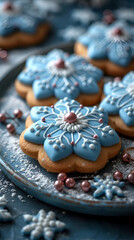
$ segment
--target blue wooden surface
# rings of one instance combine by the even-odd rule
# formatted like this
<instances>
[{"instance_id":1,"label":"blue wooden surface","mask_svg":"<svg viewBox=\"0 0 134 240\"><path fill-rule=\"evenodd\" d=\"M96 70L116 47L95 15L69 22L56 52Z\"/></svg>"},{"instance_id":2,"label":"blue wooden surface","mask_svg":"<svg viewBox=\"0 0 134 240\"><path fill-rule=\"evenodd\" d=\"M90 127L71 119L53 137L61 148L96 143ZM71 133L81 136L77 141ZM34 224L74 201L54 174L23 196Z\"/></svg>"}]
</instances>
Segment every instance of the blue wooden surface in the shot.
<instances>
[{"instance_id":1,"label":"blue wooden surface","mask_svg":"<svg viewBox=\"0 0 134 240\"><path fill-rule=\"evenodd\" d=\"M23 213L35 214L42 208L48 211L52 210L56 212L58 218L66 222L68 230L63 234L59 234L56 239L84 240L99 240L103 239L116 240L133 240L134 236L133 221L128 217L111 217L93 216L69 212L70 211L64 211L57 208L41 202L23 192L11 183L4 174L0 170L0 196L4 194L8 200L9 209L15 218L13 223L4 224L0 224L0 240L20 240L25 238L20 235L21 229L24 225L22 218ZM54 27L53 32L50 36L45 43L37 47L33 47L28 49L19 49L10 51L8 61L4 63L0 62L0 68L1 76L9 69L14 65L30 54L38 50L42 50L46 46L60 42L67 41L69 40L62 39L58 34L57 28L64 29L67 25L67 20L69 19L69 23L73 24L68 16L68 9L76 7L75 4L67 6L64 13L62 12L56 16L57 15L50 14L50 18L53 23ZM64 15L64 21L61 21L61 19ZM60 26L58 25L60 21Z\"/></svg>"}]
</instances>

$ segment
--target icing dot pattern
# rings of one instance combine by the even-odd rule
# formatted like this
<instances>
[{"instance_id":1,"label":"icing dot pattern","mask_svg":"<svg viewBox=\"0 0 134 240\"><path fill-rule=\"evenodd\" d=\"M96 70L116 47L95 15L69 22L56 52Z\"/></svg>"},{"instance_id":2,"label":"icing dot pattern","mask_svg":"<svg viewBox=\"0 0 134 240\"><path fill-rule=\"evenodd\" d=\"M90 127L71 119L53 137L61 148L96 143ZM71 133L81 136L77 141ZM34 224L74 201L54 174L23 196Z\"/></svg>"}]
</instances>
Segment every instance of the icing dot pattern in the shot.
<instances>
[{"instance_id":1,"label":"icing dot pattern","mask_svg":"<svg viewBox=\"0 0 134 240\"><path fill-rule=\"evenodd\" d=\"M94 181L91 182L91 187L95 189L96 189L93 194L94 199L95 198L98 198L104 196L105 196L106 199L111 200L115 196L113 195L117 195L119 197L124 197L124 193L121 188L124 186L124 182L120 181L114 181L112 177L111 176L107 176L105 179L101 178L99 175L94 177Z\"/></svg>"},{"instance_id":2,"label":"icing dot pattern","mask_svg":"<svg viewBox=\"0 0 134 240\"><path fill-rule=\"evenodd\" d=\"M123 79L121 82L110 82L105 84L104 87L104 93L106 96L106 98L101 102L100 106L104 108L109 114L113 115L119 114L119 115L123 121L127 126L133 126L134 124L134 71L129 72Z\"/></svg>"},{"instance_id":3,"label":"icing dot pattern","mask_svg":"<svg viewBox=\"0 0 134 240\"><path fill-rule=\"evenodd\" d=\"M103 23L94 23L91 25L86 33L78 38L78 42L82 43L83 45L87 47L88 51L89 58L92 59L96 60L101 59L107 59L114 63L123 67L127 66L132 60L134 51L133 46L134 42L133 27L129 24L123 21L119 20L117 21L112 22L114 23L108 25Z\"/></svg>"},{"instance_id":4,"label":"icing dot pattern","mask_svg":"<svg viewBox=\"0 0 134 240\"><path fill-rule=\"evenodd\" d=\"M57 102L53 107L54 108L43 106L45 107L33 107L31 110L31 116L33 123L27 130L24 135L25 140L33 143L40 144L44 144L44 149L45 151L52 161L57 161L66 157L70 155L74 152L75 154L80 156L88 160L95 161L100 153L101 149L101 145L104 146L111 146L119 142L119 138L116 132L108 125L108 116L106 112L102 108L92 107L85 107L81 108L81 106L77 101L65 98ZM102 120L100 123L100 114L103 114ZM40 119L45 118L45 122Z\"/></svg>"},{"instance_id":5,"label":"icing dot pattern","mask_svg":"<svg viewBox=\"0 0 134 240\"><path fill-rule=\"evenodd\" d=\"M28 85L32 85L34 95L36 99L44 99L49 97L54 96L59 99L67 97L74 99L78 97L80 93L90 94L94 94L99 93L98 83L102 78L103 74L101 70L95 67L90 64L83 58L74 54L73 55L69 55L65 52L59 49L55 49L50 52L45 56L37 56L30 57L27 61L26 65L26 69L21 72L18 77L18 80L24 84ZM57 63L58 61L64 63L64 67L59 67Z\"/></svg>"}]
</instances>

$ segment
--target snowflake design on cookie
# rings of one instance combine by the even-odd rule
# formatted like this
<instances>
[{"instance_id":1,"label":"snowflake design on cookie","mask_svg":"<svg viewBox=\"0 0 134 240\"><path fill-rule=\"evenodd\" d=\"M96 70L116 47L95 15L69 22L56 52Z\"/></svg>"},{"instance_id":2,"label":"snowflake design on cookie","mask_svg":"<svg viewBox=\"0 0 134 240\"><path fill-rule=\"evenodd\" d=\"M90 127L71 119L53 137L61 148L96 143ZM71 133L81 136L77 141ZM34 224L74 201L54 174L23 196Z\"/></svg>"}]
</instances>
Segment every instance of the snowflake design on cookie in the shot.
<instances>
[{"instance_id":1,"label":"snowflake design on cookie","mask_svg":"<svg viewBox=\"0 0 134 240\"><path fill-rule=\"evenodd\" d=\"M107 59L116 64L122 66L126 66L132 61L133 57L134 50L133 46L134 42L134 28L128 24L122 21L116 21L113 23L108 25L103 23L95 23L90 26L86 34L78 38L78 42L82 43L84 46L88 48L88 55L90 59L98 60L103 59Z\"/></svg>"},{"instance_id":2,"label":"snowflake design on cookie","mask_svg":"<svg viewBox=\"0 0 134 240\"><path fill-rule=\"evenodd\" d=\"M94 180L91 184L92 188L96 189L94 193L93 192L93 197L96 198L103 196L107 197L106 198L106 199L111 200L114 196L115 195L119 197L124 197L124 194L121 188L124 186L124 182L120 181L114 181L112 177L110 176L108 176L104 179L99 176L99 175L94 177Z\"/></svg>"},{"instance_id":3,"label":"snowflake design on cookie","mask_svg":"<svg viewBox=\"0 0 134 240\"><path fill-rule=\"evenodd\" d=\"M118 81L106 83L104 86L104 93L106 96L106 98L101 102L100 106L104 108L110 115L115 115L119 114L120 117L127 126L133 126L134 124L134 71L132 71L125 75L122 81Z\"/></svg>"},{"instance_id":4,"label":"snowflake design on cookie","mask_svg":"<svg viewBox=\"0 0 134 240\"><path fill-rule=\"evenodd\" d=\"M28 33L35 33L39 24L41 23L45 23L46 15L42 10L36 7L34 3L33 3L31 7L31 3L30 1L24 2L26 3L19 1L5 1L0 3L0 34L1 36L5 36L9 35L17 30ZM30 12L29 10L30 8Z\"/></svg>"},{"instance_id":5,"label":"snowflake design on cookie","mask_svg":"<svg viewBox=\"0 0 134 240\"><path fill-rule=\"evenodd\" d=\"M36 56L30 57L27 61L26 66L26 70L24 70L19 74L18 79L21 82L26 85L32 85L35 98L38 99L42 99L54 96L59 99L67 97L74 99L78 97L80 93L90 94L94 94L99 93L99 89L98 84L101 79L103 75L102 71L88 63L84 58L74 55L69 55L65 52L61 50L55 49L50 52L45 56Z\"/></svg>"},{"instance_id":6,"label":"snowflake design on cookie","mask_svg":"<svg viewBox=\"0 0 134 240\"><path fill-rule=\"evenodd\" d=\"M121 19L127 21L131 23L134 23L134 8L130 8L120 7L122 8L117 8L119 9L115 10L115 14L118 19Z\"/></svg>"},{"instance_id":7,"label":"snowflake design on cookie","mask_svg":"<svg viewBox=\"0 0 134 240\"><path fill-rule=\"evenodd\" d=\"M80 36L85 33L86 30L85 29L83 26L76 26L70 25L66 27L66 28L59 30L58 34L59 36L67 41L76 41L76 39Z\"/></svg>"},{"instance_id":8,"label":"snowflake design on cookie","mask_svg":"<svg viewBox=\"0 0 134 240\"><path fill-rule=\"evenodd\" d=\"M32 143L40 144L44 144L44 149L49 158L53 161L58 161L71 155L73 152L77 155L87 160L96 161L101 151L101 146L112 146L119 143L119 138L116 132L108 125L108 117L106 112L102 108L92 107L85 107L78 102L70 99L65 98L50 107L33 107L31 110L31 118L34 123L27 129L24 135L24 139Z\"/></svg>"},{"instance_id":9,"label":"snowflake design on cookie","mask_svg":"<svg viewBox=\"0 0 134 240\"><path fill-rule=\"evenodd\" d=\"M0 222L8 222L12 220L13 219L10 213L7 208L7 201L4 195L1 197L0 198Z\"/></svg>"},{"instance_id":10,"label":"snowflake design on cookie","mask_svg":"<svg viewBox=\"0 0 134 240\"><path fill-rule=\"evenodd\" d=\"M92 22L97 20L98 18L98 14L93 11L90 9L84 8L86 9L76 9L72 11L72 17L74 21L79 22L85 25L92 23Z\"/></svg>"},{"instance_id":11,"label":"snowflake design on cookie","mask_svg":"<svg viewBox=\"0 0 134 240\"><path fill-rule=\"evenodd\" d=\"M57 232L61 232L66 228L66 224L65 223L58 220L56 220L55 212L51 211L47 213L43 210L43 209L39 211L37 215L34 215L24 214L23 217L27 225L22 228L22 233L25 235L29 235L31 240L42 239L46 240L50 240L54 238L54 237Z\"/></svg>"}]
</instances>

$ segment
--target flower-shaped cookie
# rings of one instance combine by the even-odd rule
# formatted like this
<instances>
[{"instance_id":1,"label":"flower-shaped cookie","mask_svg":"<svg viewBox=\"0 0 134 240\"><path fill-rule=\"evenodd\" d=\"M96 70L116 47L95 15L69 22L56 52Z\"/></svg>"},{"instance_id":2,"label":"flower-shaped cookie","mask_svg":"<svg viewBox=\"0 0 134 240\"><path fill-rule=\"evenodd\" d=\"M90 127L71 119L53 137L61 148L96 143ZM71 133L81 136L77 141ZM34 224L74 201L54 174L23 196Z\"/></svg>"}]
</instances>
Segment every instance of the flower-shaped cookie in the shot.
<instances>
[{"instance_id":1,"label":"flower-shaped cookie","mask_svg":"<svg viewBox=\"0 0 134 240\"><path fill-rule=\"evenodd\" d=\"M30 106L41 105L48 105L54 104L57 100L62 98L67 97L74 99L78 98L81 103L89 105L93 105L97 103L100 99L101 95L101 91L100 87L102 86L102 78L103 74L101 70L89 64L86 60L81 57L74 55L69 55L61 50L52 50L48 55L44 56L34 56L29 58L26 63L26 67L19 75L17 79L16 85L16 89L19 94L23 97L25 97L27 101Z\"/></svg>"},{"instance_id":2,"label":"flower-shaped cookie","mask_svg":"<svg viewBox=\"0 0 134 240\"><path fill-rule=\"evenodd\" d=\"M129 71L134 69L134 47L133 49L134 41L134 28L128 24L124 22L118 21L116 21L111 24L107 25L103 23L98 23L92 24L89 28L87 33L79 38L77 43L75 45L75 51L76 53L88 58L94 65L98 66L104 70L107 73L114 76L120 75L123 76Z\"/></svg>"},{"instance_id":3,"label":"flower-shaped cookie","mask_svg":"<svg viewBox=\"0 0 134 240\"><path fill-rule=\"evenodd\" d=\"M0 47L5 48L15 47L15 43L19 47L22 42L26 47L26 45L30 45L30 42L34 44L34 43L38 43L39 39L43 39L48 31L48 25L46 22L46 15L43 11L32 4L32 7L30 1L25 2L17 1L12 1L14 2L8 1L2 1L0 4ZM35 39L31 38L35 37ZM40 32L42 31L43 33ZM17 41L16 39L17 36Z\"/></svg>"},{"instance_id":4,"label":"flower-shaped cookie","mask_svg":"<svg viewBox=\"0 0 134 240\"><path fill-rule=\"evenodd\" d=\"M104 167L108 160L118 154L120 147L120 140L117 134L108 124L108 117L106 112L104 112L102 108L92 107L83 107L79 102L70 99L64 98L59 101L54 105L50 107L34 107L31 109L31 113L27 120L26 125L28 128L21 134L20 141L20 145L23 151L28 155L34 158L37 158L39 162L43 167L49 171L54 172L62 172L60 171L69 172L73 171L84 172L94 172Z\"/></svg>"},{"instance_id":5,"label":"flower-shaped cookie","mask_svg":"<svg viewBox=\"0 0 134 240\"><path fill-rule=\"evenodd\" d=\"M116 128L117 131L121 133L129 136L134 137L134 72L132 71L125 75L122 81L118 81L106 83L104 86L104 93L107 97L101 102L100 106L104 108L108 113L110 116L111 120L113 120L115 124Z\"/></svg>"}]
</instances>

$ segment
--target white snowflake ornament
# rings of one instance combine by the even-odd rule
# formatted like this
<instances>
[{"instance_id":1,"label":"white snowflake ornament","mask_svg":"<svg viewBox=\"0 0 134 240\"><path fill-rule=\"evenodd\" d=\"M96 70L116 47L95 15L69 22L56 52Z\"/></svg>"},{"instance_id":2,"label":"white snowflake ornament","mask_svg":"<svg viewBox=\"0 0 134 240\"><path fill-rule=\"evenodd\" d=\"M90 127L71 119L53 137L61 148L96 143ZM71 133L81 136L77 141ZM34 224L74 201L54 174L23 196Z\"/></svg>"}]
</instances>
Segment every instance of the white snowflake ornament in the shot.
<instances>
[{"instance_id":1,"label":"white snowflake ornament","mask_svg":"<svg viewBox=\"0 0 134 240\"><path fill-rule=\"evenodd\" d=\"M39 211L37 215L32 215L26 214L22 216L27 224L27 225L22 228L22 232L25 236L26 235L30 236L30 240L35 240L39 239L50 240L54 238L56 232L60 232L64 230L66 226L66 224L56 219L55 213L52 211L46 213L43 209Z\"/></svg>"}]
</instances>

